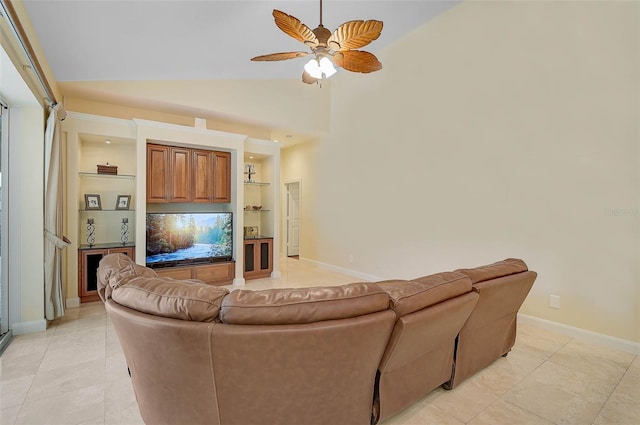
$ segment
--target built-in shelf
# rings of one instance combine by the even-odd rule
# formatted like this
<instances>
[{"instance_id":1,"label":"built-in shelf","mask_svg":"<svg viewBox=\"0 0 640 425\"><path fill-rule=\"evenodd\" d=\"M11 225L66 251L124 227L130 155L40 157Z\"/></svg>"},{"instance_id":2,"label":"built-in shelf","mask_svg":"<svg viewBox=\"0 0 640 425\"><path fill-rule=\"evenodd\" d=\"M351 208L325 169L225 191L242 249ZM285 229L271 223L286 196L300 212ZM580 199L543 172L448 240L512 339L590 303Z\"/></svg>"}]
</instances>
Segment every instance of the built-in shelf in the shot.
<instances>
[{"instance_id":1,"label":"built-in shelf","mask_svg":"<svg viewBox=\"0 0 640 425\"><path fill-rule=\"evenodd\" d=\"M244 184L247 185L265 186L271 184L268 182L258 182L254 181L248 182L250 181L245 181Z\"/></svg>"},{"instance_id":2,"label":"built-in shelf","mask_svg":"<svg viewBox=\"0 0 640 425\"><path fill-rule=\"evenodd\" d=\"M261 209L259 210L244 210L244 212L251 212L255 213L264 212L269 212L272 210L265 209Z\"/></svg>"},{"instance_id":3,"label":"built-in shelf","mask_svg":"<svg viewBox=\"0 0 640 425\"><path fill-rule=\"evenodd\" d=\"M79 250L98 249L121 248L122 247L135 247L135 242L120 243L122 242L111 242L109 243L100 243L91 245L85 244L81 244L78 248Z\"/></svg>"},{"instance_id":4,"label":"built-in shelf","mask_svg":"<svg viewBox=\"0 0 640 425\"><path fill-rule=\"evenodd\" d=\"M116 178L131 179L135 179L136 175L122 174L102 174L87 172L79 172L80 177L89 177L110 178Z\"/></svg>"},{"instance_id":5,"label":"built-in shelf","mask_svg":"<svg viewBox=\"0 0 640 425\"><path fill-rule=\"evenodd\" d=\"M104 212L123 212L121 213L135 212L135 210L131 209L127 210L107 209L91 210L83 209L79 209L79 212L85 213Z\"/></svg>"}]
</instances>

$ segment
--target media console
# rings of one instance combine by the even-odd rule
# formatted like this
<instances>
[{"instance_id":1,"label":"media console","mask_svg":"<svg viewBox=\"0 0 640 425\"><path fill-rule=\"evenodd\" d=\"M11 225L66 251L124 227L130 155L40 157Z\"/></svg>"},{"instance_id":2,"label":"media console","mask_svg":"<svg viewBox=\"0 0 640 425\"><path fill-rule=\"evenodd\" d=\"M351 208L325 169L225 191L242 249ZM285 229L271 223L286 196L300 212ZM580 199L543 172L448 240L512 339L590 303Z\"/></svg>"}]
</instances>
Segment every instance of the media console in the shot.
<instances>
[{"instance_id":1,"label":"media console","mask_svg":"<svg viewBox=\"0 0 640 425\"><path fill-rule=\"evenodd\" d=\"M176 279L198 279L210 285L218 286L232 284L235 274L235 261L226 261L213 263L181 265L170 267L155 268L154 270L158 276L165 277L170 277Z\"/></svg>"}]
</instances>

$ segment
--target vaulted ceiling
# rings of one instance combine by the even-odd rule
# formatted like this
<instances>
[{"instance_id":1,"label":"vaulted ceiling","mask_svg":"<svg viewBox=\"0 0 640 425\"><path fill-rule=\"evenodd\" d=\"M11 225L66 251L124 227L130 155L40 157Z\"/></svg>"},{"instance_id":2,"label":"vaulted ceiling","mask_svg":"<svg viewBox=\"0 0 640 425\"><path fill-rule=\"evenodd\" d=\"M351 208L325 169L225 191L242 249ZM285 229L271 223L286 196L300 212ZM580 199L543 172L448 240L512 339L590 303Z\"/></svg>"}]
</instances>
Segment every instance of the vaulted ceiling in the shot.
<instances>
[{"instance_id":1,"label":"vaulted ceiling","mask_svg":"<svg viewBox=\"0 0 640 425\"><path fill-rule=\"evenodd\" d=\"M251 57L268 53L305 50L305 46L285 34L276 27L271 13L275 8L297 17L313 29L319 24L319 0L280 1L146 0L68 0L64 1L24 0L24 5L34 30L57 82L66 96L119 103L134 103L197 116L218 116L276 128L288 127L292 131L323 132L323 126L310 126L297 118L292 122L286 119L304 103L310 106L309 115L328 107L329 90L303 84L300 80L305 59L301 58L279 62L250 62ZM453 6L457 1L327 1L323 4L323 25L332 30L347 20L376 19L385 22L381 37L365 49L374 53Z\"/></svg>"}]
</instances>

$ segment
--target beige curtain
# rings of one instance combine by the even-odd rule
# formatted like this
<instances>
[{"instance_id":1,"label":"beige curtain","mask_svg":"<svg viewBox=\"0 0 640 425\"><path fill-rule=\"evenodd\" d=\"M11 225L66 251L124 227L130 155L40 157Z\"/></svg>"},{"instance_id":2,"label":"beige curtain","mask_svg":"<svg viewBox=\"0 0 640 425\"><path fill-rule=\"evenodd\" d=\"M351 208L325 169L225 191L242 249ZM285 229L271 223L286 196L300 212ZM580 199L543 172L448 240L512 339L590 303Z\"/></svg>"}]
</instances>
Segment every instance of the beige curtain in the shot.
<instances>
[{"instance_id":1,"label":"beige curtain","mask_svg":"<svg viewBox=\"0 0 640 425\"><path fill-rule=\"evenodd\" d=\"M61 234L63 229L61 225L62 211L60 152L60 123L66 116L66 112L61 104L57 104L51 111L48 118L45 133L45 199L44 214L45 218L44 229L44 266L45 288L45 316L48 321L64 315L64 299L61 272L62 259L61 250L69 245Z\"/></svg>"}]
</instances>

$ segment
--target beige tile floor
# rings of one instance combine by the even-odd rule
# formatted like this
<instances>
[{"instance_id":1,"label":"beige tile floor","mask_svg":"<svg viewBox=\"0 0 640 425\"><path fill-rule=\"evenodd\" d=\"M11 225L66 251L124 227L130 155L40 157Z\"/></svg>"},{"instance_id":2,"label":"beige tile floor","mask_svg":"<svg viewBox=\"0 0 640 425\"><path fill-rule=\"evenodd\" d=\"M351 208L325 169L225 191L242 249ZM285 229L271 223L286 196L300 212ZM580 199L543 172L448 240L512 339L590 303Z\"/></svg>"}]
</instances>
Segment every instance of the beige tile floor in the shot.
<instances>
[{"instance_id":1,"label":"beige tile floor","mask_svg":"<svg viewBox=\"0 0 640 425\"><path fill-rule=\"evenodd\" d=\"M518 339L512 352L452 391L437 389L416 404L386 421L384 425L460 424L481 425L546 425L551 424L640 425L640 357L585 342L528 324L520 324L518 331ZM0 424L106 424L134 425L142 424L126 369L126 364L116 336L100 302L69 310L64 318L54 321L46 332L16 337L0 358ZM338 284L351 282L357 279L317 267L308 262L286 259L281 264L282 279L257 279L246 285L247 289Z\"/></svg>"}]
</instances>

